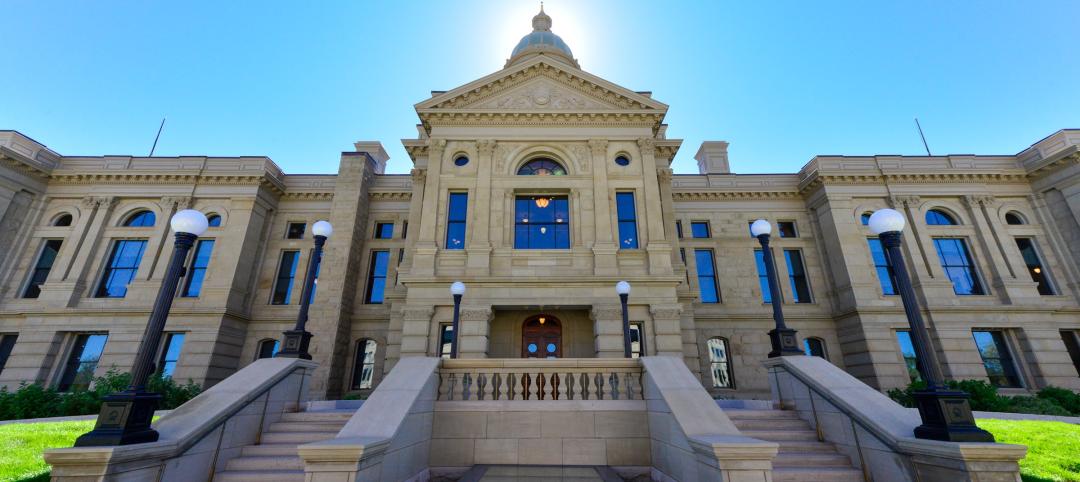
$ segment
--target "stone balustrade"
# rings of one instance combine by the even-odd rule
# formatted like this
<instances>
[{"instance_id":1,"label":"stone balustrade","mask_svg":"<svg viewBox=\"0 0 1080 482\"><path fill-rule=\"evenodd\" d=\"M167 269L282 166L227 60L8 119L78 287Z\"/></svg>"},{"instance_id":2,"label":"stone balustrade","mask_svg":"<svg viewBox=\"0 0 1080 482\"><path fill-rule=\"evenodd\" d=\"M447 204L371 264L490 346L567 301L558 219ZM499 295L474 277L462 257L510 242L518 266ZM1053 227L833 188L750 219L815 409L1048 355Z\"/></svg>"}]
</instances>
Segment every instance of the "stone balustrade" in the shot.
<instances>
[{"instance_id":1,"label":"stone balustrade","mask_svg":"<svg viewBox=\"0 0 1080 482\"><path fill-rule=\"evenodd\" d=\"M642 365L638 359L607 359L444 359L439 372L438 401L444 401L611 400L643 400Z\"/></svg>"}]
</instances>

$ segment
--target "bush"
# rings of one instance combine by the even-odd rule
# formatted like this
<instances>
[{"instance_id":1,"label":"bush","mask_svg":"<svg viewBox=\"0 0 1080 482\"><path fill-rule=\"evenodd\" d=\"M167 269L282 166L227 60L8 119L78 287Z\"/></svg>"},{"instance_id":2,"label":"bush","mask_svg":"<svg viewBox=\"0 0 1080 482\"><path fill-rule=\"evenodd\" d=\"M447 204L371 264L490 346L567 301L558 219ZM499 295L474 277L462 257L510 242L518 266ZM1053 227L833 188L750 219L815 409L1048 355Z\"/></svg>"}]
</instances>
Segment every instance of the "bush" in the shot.
<instances>
[{"instance_id":1,"label":"bush","mask_svg":"<svg viewBox=\"0 0 1080 482\"><path fill-rule=\"evenodd\" d=\"M1058 387L1048 387L1039 391L1037 397L1025 396L1015 396L1011 397L998 395L995 386L981 380L963 380L961 381L946 381L947 388L964 391L969 394L971 409L975 411L1000 412L1069 416L1080 416L1080 394ZM925 389L925 382L917 381L902 389L898 388L886 391L888 396L902 406L915 407L913 392Z\"/></svg>"},{"instance_id":2,"label":"bush","mask_svg":"<svg viewBox=\"0 0 1080 482\"><path fill-rule=\"evenodd\" d=\"M1004 411L1016 413L1063 416L1070 416L1071 413L1052 400L1027 396L1015 396L1013 397L1001 397L1008 399L1008 405Z\"/></svg>"},{"instance_id":3,"label":"bush","mask_svg":"<svg viewBox=\"0 0 1080 482\"><path fill-rule=\"evenodd\" d=\"M0 420L7 420L97 414L100 409L103 398L108 394L125 390L130 383L131 375L111 369L104 375L94 379L90 389L62 392L36 384L22 384L13 393L5 387L0 389ZM164 395L158 409L173 409L193 398L201 392L201 388L189 380L186 384L177 384L171 377L164 377L159 373L152 376L148 383L148 390Z\"/></svg>"},{"instance_id":4,"label":"bush","mask_svg":"<svg viewBox=\"0 0 1080 482\"><path fill-rule=\"evenodd\" d=\"M1052 386L1049 386L1039 391L1036 395L1041 399L1048 399L1054 401L1063 408L1075 415L1080 416L1080 394L1064 388Z\"/></svg>"}]
</instances>

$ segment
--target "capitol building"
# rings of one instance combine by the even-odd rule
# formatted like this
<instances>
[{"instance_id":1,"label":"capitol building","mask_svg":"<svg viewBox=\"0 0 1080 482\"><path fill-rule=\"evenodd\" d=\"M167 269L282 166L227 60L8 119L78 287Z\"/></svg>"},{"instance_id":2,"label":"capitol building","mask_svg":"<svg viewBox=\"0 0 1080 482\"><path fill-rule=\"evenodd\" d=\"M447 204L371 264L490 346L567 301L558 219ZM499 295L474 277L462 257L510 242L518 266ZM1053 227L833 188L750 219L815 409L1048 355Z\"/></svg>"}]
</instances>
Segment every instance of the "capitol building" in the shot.
<instances>
[{"instance_id":1,"label":"capitol building","mask_svg":"<svg viewBox=\"0 0 1080 482\"><path fill-rule=\"evenodd\" d=\"M805 354L822 358L878 391L905 386L919 375L909 327L882 244L866 225L871 212L888 207L904 213L903 255L946 378L987 380L1006 394L1027 393L1051 385L1080 390L1080 130L1059 130L1018 152L999 155L878 156L814 156L797 173L731 173L726 140L688 146L668 136L663 97L622 87L587 72L541 11L500 70L451 90L436 91L416 104L417 136L402 141L412 164L411 174L385 174L388 157L380 141L364 140L342 154L334 176L284 172L268 157L178 157L88 156L52 151L46 142L13 130L0 131L0 387L37 382L63 391L78 389L112 368L130 371L173 246L168 219L188 207L205 213L211 225L194 246L167 324L156 367L176 379L210 387L281 348L282 333L293 327L313 246L312 224L323 219L334 225L319 269L310 315L313 399L367 397L398 364L410 357L448 357L453 334L451 283L461 280L467 288L460 306L460 359L623 358L622 310L615 283L627 280L632 356L678 357L715 399L769 399L767 367L775 297ZM769 290L761 245L748 228L757 219L770 220L779 290ZM669 164L680 150L694 151L698 173L673 172Z\"/></svg>"}]
</instances>

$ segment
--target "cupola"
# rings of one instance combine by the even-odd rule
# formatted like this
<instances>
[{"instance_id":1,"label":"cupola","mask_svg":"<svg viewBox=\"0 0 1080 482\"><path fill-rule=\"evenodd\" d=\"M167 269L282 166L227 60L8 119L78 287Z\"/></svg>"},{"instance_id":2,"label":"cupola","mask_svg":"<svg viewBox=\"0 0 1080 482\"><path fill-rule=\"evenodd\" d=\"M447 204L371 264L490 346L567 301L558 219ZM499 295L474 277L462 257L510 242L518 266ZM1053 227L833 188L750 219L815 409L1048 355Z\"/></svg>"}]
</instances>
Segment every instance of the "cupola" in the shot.
<instances>
[{"instance_id":1,"label":"cupola","mask_svg":"<svg viewBox=\"0 0 1080 482\"><path fill-rule=\"evenodd\" d=\"M557 35L551 31L552 19L544 11L541 4L541 10L532 20L533 31L525 36L521 40L513 50L510 58L504 67L508 67L536 55L548 55L570 64L579 69L580 67L567 44Z\"/></svg>"}]
</instances>

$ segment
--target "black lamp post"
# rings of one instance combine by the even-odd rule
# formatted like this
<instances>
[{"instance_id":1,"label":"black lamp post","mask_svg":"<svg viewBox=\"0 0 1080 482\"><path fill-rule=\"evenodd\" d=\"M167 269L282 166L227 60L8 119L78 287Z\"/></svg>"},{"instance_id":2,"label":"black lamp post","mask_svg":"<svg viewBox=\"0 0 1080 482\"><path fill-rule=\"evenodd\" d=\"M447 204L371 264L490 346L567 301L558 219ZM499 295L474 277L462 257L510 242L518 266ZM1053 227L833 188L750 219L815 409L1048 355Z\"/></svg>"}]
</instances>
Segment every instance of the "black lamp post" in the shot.
<instances>
[{"instance_id":1,"label":"black lamp post","mask_svg":"<svg viewBox=\"0 0 1080 482\"><path fill-rule=\"evenodd\" d=\"M208 220L204 214L196 210L187 209L177 213L171 218L170 224L175 234L175 246L135 359L130 385L126 390L106 396L93 430L77 438L74 445L78 447L91 446L110 446L154 442L158 440L159 434L151 428L152 417L162 397L159 393L147 392L147 382L155 367L154 358L162 338L169 311L180 279L186 270L183 265L194 242L208 227Z\"/></svg>"},{"instance_id":2,"label":"black lamp post","mask_svg":"<svg viewBox=\"0 0 1080 482\"><path fill-rule=\"evenodd\" d=\"M459 281L455 281L451 286L450 289L454 302L454 306L452 328L453 339L452 340L450 358L457 358L458 352L460 330L459 325L460 302L466 290L465 284Z\"/></svg>"},{"instance_id":3,"label":"black lamp post","mask_svg":"<svg viewBox=\"0 0 1080 482\"><path fill-rule=\"evenodd\" d=\"M631 347L630 330L628 316L628 299L631 289L631 285L626 281L619 281L616 285L616 291L620 298L622 311L622 326L623 334L624 358L632 358Z\"/></svg>"},{"instance_id":4,"label":"black lamp post","mask_svg":"<svg viewBox=\"0 0 1080 482\"><path fill-rule=\"evenodd\" d=\"M943 383L943 375L917 302L900 248L902 240L901 232L906 223L904 216L896 210L882 209L873 213L868 223L871 231L878 235L885 249L887 260L894 274L909 325L921 375L927 384L926 388L913 394L923 424L913 430L916 438L960 442L994 442L993 434L976 427L966 392L946 389Z\"/></svg>"},{"instance_id":5,"label":"black lamp post","mask_svg":"<svg viewBox=\"0 0 1080 482\"><path fill-rule=\"evenodd\" d=\"M765 265L775 326L773 330L768 332L772 349L767 357L806 355L799 347L796 336L797 331L786 327L782 310L781 294L777 278L774 259L769 244L772 227L766 219L758 219L752 223L750 229L752 235L758 239L762 247L763 260Z\"/></svg>"},{"instance_id":6,"label":"black lamp post","mask_svg":"<svg viewBox=\"0 0 1080 482\"><path fill-rule=\"evenodd\" d=\"M306 325L312 293L315 283L315 277L321 263L322 252L326 241L333 231L332 226L329 222L321 220L314 223L312 229L315 247L311 261L308 266L301 295L301 303L295 326L292 330L283 332L284 338L283 349L277 353L274 357L300 358L309 360L313 359L308 351L312 334L306 331Z\"/></svg>"}]
</instances>

